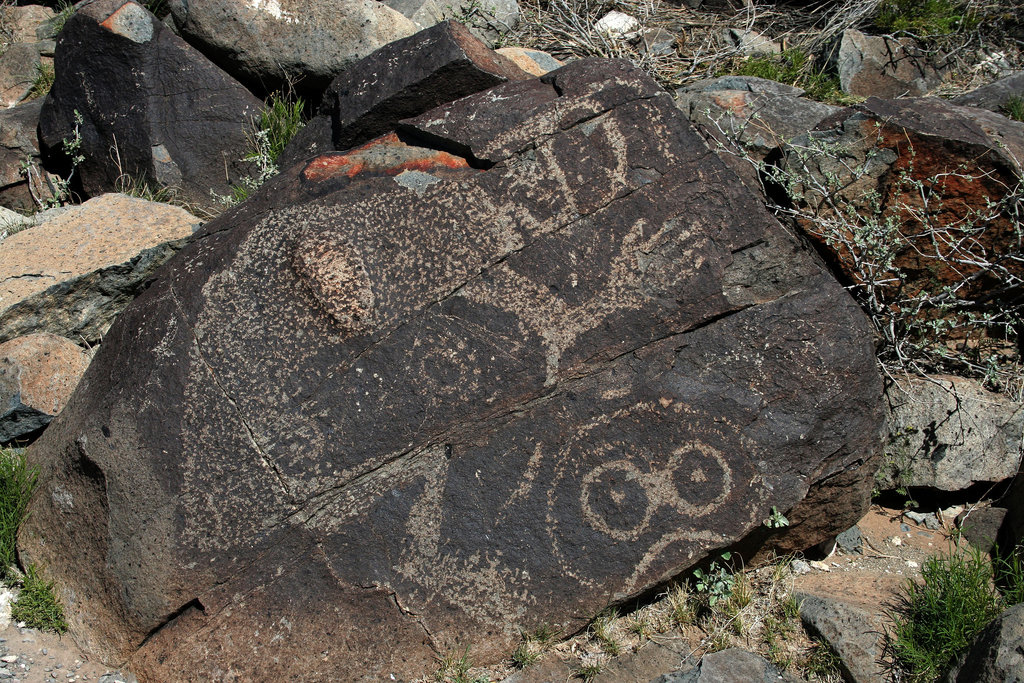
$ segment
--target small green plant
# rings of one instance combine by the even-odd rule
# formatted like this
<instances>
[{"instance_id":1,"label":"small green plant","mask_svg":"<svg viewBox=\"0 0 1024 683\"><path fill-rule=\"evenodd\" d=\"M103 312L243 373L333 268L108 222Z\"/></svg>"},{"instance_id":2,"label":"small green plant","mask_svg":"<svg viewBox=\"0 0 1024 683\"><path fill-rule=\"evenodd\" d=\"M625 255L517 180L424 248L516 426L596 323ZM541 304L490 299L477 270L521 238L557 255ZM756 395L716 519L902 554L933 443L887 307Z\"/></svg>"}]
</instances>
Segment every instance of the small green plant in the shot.
<instances>
[{"instance_id":1,"label":"small green plant","mask_svg":"<svg viewBox=\"0 0 1024 683\"><path fill-rule=\"evenodd\" d=\"M44 63L40 63L37 74L30 90L26 97L26 101L37 99L46 95L50 90L55 80L55 74L54 67L50 64Z\"/></svg>"},{"instance_id":2,"label":"small green plant","mask_svg":"<svg viewBox=\"0 0 1024 683\"><path fill-rule=\"evenodd\" d=\"M1013 120L1024 122L1024 96L1013 96L1007 100L1002 107L1007 117Z\"/></svg>"},{"instance_id":3,"label":"small green plant","mask_svg":"<svg viewBox=\"0 0 1024 683\"><path fill-rule=\"evenodd\" d=\"M878 15L875 23L881 30L897 33L906 33L921 37L949 35L961 29L968 29L976 26L978 20L969 11L965 4L948 0L885 0L879 6Z\"/></svg>"},{"instance_id":4,"label":"small green plant","mask_svg":"<svg viewBox=\"0 0 1024 683\"><path fill-rule=\"evenodd\" d=\"M978 549L957 549L946 556L938 556L927 559L922 568L923 583L907 581L900 602L891 612L893 632L886 634L886 649L892 659L894 671L903 680L922 683L936 680L946 671L957 656L1004 607L1005 601L993 585L993 566Z\"/></svg>"},{"instance_id":5,"label":"small green plant","mask_svg":"<svg viewBox=\"0 0 1024 683\"><path fill-rule=\"evenodd\" d=\"M671 588L666 597L669 608L670 618L673 624L680 627L688 626L693 624L697 616L697 610L691 597L689 582L683 582Z\"/></svg>"},{"instance_id":6,"label":"small green plant","mask_svg":"<svg viewBox=\"0 0 1024 683\"><path fill-rule=\"evenodd\" d=\"M517 668L524 668L538 661L543 653L549 649L559 635L559 630L549 625L545 624L530 632L523 632L522 641L510 657L513 665Z\"/></svg>"},{"instance_id":7,"label":"small green plant","mask_svg":"<svg viewBox=\"0 0 1024 683\"><path fill-rule=\"evenodd\" d=\"M540 659L541 653L534 648L529 640L524 639L513 652L511 656L511 660L514 667L521 669L531 665Z\"/></svg>"},{"instance_id":8,"label":"small green plant","mask_svg":"<svg viewBox=\"0 0 1024 683\"><path fill-rule=\"evenodd\" d=\"M593 680L598 675L602 672L603 668L601 663L598 661L593 661L581 665L574 673L574 677L581 679L586 683Z\"/></svg>"},{"instance_id":9,"label":"small green plant","mask_svg":"<svg viewBox=\"0 0 1024 683\"><path fill-rule=\"evenodd\" d=\"M53 631L59 634L66 632L68 627L65 618L63 609L54 592L54 582L42 579L34 565L30 565L22 579L22 585L17 599L11 606L11 618L31 628Z\"/></svg>"},{"instance_id":10,"label":"small green plant","mask_svg":"<svg viewBox=\"0 0 1024 683\"><path fill-rule=\"evenodd\" d=\"M466 646L462 653L452 652L438 659L439 669L434 673L434 678L437 683L490 683L489 678L485 676L481 677L473 677L469 674L472 665L469 655L470 647Z\"/></svg>"},{"instance_id":11,"label":"small green plant","mask_svg":"<svg viewBox=\"0 0 1024 683\"><path fill-rule=\"evenodd\" d=\"M788 527L790 523L788 519L780 512L778 510L776 506L772 506L770 516L762 523L767 527L773 529Z\"/></svg>"},{"instance_id":12,"label":"small green plant","mask_svg":"<svg viewBox=\"0 0 1024 683\"><path fill-rule=\"evenodd\" d=\"M53 183L53 196L47 199L33 196L40 209L46 209L64 205L72 201L71 182L77 168L86 158L81 152L82 139L81 127L84 123L84 117L76 108L73 112L74 126L70 135L61 141L61 146L69 164L69 171L67 177L57 179ZM22 173L28 176L30 189L32 185L32 163L28 159L22 166Z\"/></svg>"},{"instance_id":13,"label":"small green plant","mask_svg":"<svg viewBox=\"0 0 1024 683\"><path fill-rule=\"evenodd\" d=\"M596 616L591 624L590 629L591 635L598 643L603 651L610 656L615 656L619 655L621 651L621 647L614 634L614 623L619 614L613 607Z\"/></svg>"},{"instance_id":14,"label":"small green plant","mask_svg":"<svg viewBox=\"0 0 1024 683\"><path fill-rule=\"evenodd\" d=\"M16 562L15 544L17 531L25 516L28 504L38 478L38 468L27 464L22 451L18 450L0 449L0 578L7 578L11 568Z\"/></svg>"},{"instance_id":15,"label":"small green plant","mask_svg":"<svg viewBox=\"0 0 1024 683\"><path fill-rule=\"evenodd\" d=\"M60 0L56 6L57 13L55 17L50 21L55 35L60 33L69 19L75 13L74 0Z\"/></svg>"},{"instance_id":16,"label":"small green plant","mask_svg":"<svg viewBox=\"0 0 1024 683\"><path fill-rule=\"evenodd\" d=\"M841 669L841 659L826 642L820 639L816 639L806 655L804 662L804 668L810 679L830 683L838 683L843 680Z\"/></svg>"},{"instance_id":17,"label":"small green plant","mask_svg":"<svg viewBox=\"0 0 1024 683\"><path fill-rule=\"evenodd\" d=\"M211 190L212 197L218 202L226 206L232 206L245 200L268 180L280 171L277 164L285 147L304 125L304 102L301 97L290 100L285 96L275 92L267 101L264 108L253 122L248 137L249 149L242 160L256 165L256 174L243 177L239 182L231 186L229 195L219 195Z\"/></svg>"},{"instance_id":18,"label":"small green plant","mask_svg":"<svg viewBox=\"0 0 1024 683\"><path fill-rule=\"evenodd\" d=\"M283 95L274 92L270 97L257 119L255 126L256 136L262 135L262 139L255 142L249 156L266 155L270 165L276 165L282 152L290 141L304 126L304 101L300 96L291 101Z\"/></svg>"},{"instance_id":19,"label":"small green plant","mask_svg":"<svg viewBox=\"0 0 1024 683\"><path fill-rule=\"evenodd\" d=\"M1024 545L1018 545L1015 550L1004 557L998 557L993 562L994 580L1002 595L1004 605L1009 606L1024 603L1024 558Z\"/></svg>"},{"instance_id":20,"label":"small green plant","mask_svg":"<svg viewBox=\"0 0 1024 683\"><path fill-rule=\"evenodd\" d=\"M694 580L694 587L697 592L707 596L709 606L713 607L721 600L730 598L735 584L735 576L724 565L720 565L717 560L711 563L706 572L700 569L694 570L693 574ZM731 553L725 552L719 558L726 564L731 558Z\"/></svg>"},{"instance_id":21,"label":"small green plant","mask_svg":"<svg viewBox=\"0 0 1024 683\"><path fill-rule=\"evenodd\" d=\"M743 61L734 69L726 70L739 75L753 76L804 88L808 97L813 99L836 104L850 104L854 100L842 92L838 77L815 69L812 61L805 51L794 48L784 51L780 55L751 57Z\"/></svg>"}]
</instances>

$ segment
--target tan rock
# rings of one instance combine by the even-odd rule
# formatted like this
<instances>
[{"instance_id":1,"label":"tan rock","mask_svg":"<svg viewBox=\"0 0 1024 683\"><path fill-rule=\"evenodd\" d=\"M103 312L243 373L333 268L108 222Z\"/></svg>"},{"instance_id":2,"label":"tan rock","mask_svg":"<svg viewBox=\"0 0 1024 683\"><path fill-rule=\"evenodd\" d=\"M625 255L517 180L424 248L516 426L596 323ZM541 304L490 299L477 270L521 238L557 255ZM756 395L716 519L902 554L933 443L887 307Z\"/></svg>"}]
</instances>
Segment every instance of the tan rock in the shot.
<instances>
[{"instance_id":1,"label":"tan rock","mask_svg":"<svg viewBox=\"0 0 1024 683\"><path fill-rule=\"evenodd\" d=\"M61 411L88 366L91 354L67 339L48 333L40 333L25 336L0 344L0 441L5 443L31 435L43 427Z\"/></svg>"},{"instance_id":2,"label":"tan rock","mask_svg":"<svg viewBox=\"0 0 1024 683\"><path fill-rule=\"evenodd\" d=\"M192 233L199 219L177 207L116 194L110 194L95 198L42 224L8 237L0 245L0 342L35 332L46 331L73 339L83 339L90 342L100 339L116 315L134 296L151 273L177 250Z\"/></svg>"},{"instance_id":3,"label":"tan rock","mask_svg":"<svg viewBox=\"0 0 1024 683\"><path fill-rule=\"evenodd\" d=\"M537 76L541 76L562 66L564 64L546 52L518 47L506 47L494 50L511 61L517 66L528 73Z\"/></svg>"},{"instance_id":4,"label":"tan rock","mask_svg":"<svg viewBox=\"0 0 1024 683\"><path fill-rule=\"evenodd\" d=\"M51 8L40 5L26 5L3 8L7 14L8 21L12 34L11 43L34 43L40 40L53 37L53 29L49 24L57 15Z\"/></svg>"}]
</instances>

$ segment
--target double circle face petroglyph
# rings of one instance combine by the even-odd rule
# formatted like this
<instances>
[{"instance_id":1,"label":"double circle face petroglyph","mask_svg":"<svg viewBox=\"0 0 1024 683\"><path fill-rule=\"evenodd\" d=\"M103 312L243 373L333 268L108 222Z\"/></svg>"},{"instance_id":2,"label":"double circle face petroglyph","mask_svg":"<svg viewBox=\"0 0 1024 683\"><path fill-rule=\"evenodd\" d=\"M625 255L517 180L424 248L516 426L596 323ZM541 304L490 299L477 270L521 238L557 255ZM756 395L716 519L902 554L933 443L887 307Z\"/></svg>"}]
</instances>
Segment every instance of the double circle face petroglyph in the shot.
<instances>
[{"instance_id":1,"label":"double circle face petroglyph","mask_svg":"<svg viewBox=\"0 0 1024 683\"><path fill-rule=\"evenodd\" d=\"M685 541L687 553L715 541L719 536L708 522L730 499L736 477L725 450L740 446L736 439L678 404L665 407L656 403L642 403L601 415L577 429L558 454L555 475L548 489L548 528L554 554L565 571L582 581L598 580L602 570L597 564L587 569L579 564L602 548L600 539L632 545L642 557L635 574L626 584L638 579L671 546ZM580 520L589 533L569 532L574 518Z\"/></svg>"},{"instance_id":2,"label":"double circle face petroglyph","mask_svg":"<svg viewBox=\"0 0 1024 683\"><path fill-rule=\"evenodd\" d=\"M690 443L674 450L663 467L643 471L639 468L630 455L601 465L584 476L581 487L580 504L584 518L591 527L617 540L635 540L648 528L652 515L661 508L668 507L686 517L693 518L705 516L723 503L731 488L731 472L722 454L706 444ZM690 488L699 489L704 502L694 502ZM688 476L679 476L688 465L691 469ZM709 491L718 493L707 501Z\"/></svg>"}]
</instances>

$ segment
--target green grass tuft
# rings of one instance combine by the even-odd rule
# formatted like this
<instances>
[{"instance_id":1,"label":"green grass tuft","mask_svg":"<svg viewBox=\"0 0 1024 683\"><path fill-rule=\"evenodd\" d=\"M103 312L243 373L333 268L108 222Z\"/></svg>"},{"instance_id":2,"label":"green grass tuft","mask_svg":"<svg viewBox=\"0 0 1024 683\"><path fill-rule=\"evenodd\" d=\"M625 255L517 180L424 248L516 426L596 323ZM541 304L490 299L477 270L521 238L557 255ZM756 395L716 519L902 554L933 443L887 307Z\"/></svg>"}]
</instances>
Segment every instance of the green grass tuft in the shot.
<instances>
[{"instance_id":1,"label":"green grass tuft","mask_svg":"<svg viewBox=\"0 0 1024 683\"><path fill-rule=\"evenodd\" d=\"M270 163L276 165L285 147L304 125L304 101L299 97L291 101L285 96L275 93L267 100L265 108L261 112L255 125L256 130L266 136L266 148L262 151L258 145L253 153L257 154L263 152L269 157Z\"/></svg>"},{"instance_id":2,"label":"green grass tuft","mask_svg":"<svg viewBox=\"0 0 1024 683\"><path fill-rule=\"evenodd\" d=\"M0 580L9 577L10 569L16 562L16 536L18 528L25 516L28 504L38 478L38 468L28 465L21 450L0 449Z\"/></svg>"},{"instance_id":3,"label":"green grass tuft","mask_svg":"<svg viewBox=\"0 0 1024 683\"><path fill-rule=\"evenodd\" d=\"M1002 107L1007 117L1013 120L1024 122L1024 97L1020 96L1012 96Z\"/></svg>"},{"instance_id":4,"label":"green grass tuft","mask_svg":"<svg viewBox=\"0 0 1024 683\"><path fill-rule=\"evenodd\" d=\"M881 30L896 33L907 33L920 37L949 35L961 30L968 30L976 26L978 21L963 3L946 0L886 0L881 3L875 23Z\"/></svg>"},{"instance_id":5,"label":"green grass tuft","mask_svg":"<svg viewBox=\"0 0 1024 683\"><path fill-rule=\"evenodd\" d=\"M37 74L25 101L33 100L47 95L55 81L55 73L53 65L44 63L40 63Z\"/></svg>"},{"instance_id":6,"label":"green grass tuft","mask_svg":"<svg viewBox=\"0 0 1024 683\"><path fill-rule=\"evenodd\" d=\"M978 549L965 550L958 549L948 556L932 557L925 561L922 571L923 583L908 582L904 588L904 596L891 613L894 625L886 644L900 679L914 683L935 681L946 672L957 656L967 648L984 627L1007 606L1007 597L1000 594L993 585L993 565ZM1022 581L1021 566L1003 565L1004 583L1019 587ZM1007 595L1013 599L1012 591Z\"/></svg>"},{"instance_id":7,"label":"green grass tuft","mask_svg":"<svg viewBox=\"0 0 1024 683\"><path fill-rule=\"evenodd\" d=\"M68 628L62 606L57 599L54 592L54 582L46 580L40 577L35 566L30 565L23 579L23 584L17 600L12 604L11 615L15 621L24 622L28 627L55 632L59 634L66 632Z\"/></svg>"},{"instance_id":8,"label":"green grass tuft","mask_svg":"<svg viewBox=\"0 0 1024 683\"><path fill-rule=\"evenodd\" d=\"M752 57L740 62L737 67L728 73L762 78L802 88L806 91L807 97L824 102L838 104L848 104L853 101L849 96L842 92L838 77L814 69L812 62L807 53L799 49L789 49L779 55Z\"/></svg>"}]
</instances>

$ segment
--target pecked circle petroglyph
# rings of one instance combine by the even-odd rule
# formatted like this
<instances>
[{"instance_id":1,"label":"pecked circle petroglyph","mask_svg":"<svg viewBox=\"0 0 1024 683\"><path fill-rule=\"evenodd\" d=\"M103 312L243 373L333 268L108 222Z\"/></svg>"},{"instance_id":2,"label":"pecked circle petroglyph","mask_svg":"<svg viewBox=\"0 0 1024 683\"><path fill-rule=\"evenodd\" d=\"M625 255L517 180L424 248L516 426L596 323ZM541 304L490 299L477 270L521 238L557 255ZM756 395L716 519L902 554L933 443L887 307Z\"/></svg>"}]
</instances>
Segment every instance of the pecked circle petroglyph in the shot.
<instances>
[{"instance_id":1,"label":"pecked circle petroglyph","mask_svg":"<svg viewBox=\"0 0 1024 683\"><path fill-rule=\"evenodd\" d=\"M639 469L628 454L626 458L602 464L583 478L580 505L586 521L594 528L618 540L636 540L646 529L653 513L662 506L669 506L684 516L695 518L710 514L724 502L731 488L731 472L723 456L713 448L703 443L690 443L674 450L665 466L645 472ZM719 494L703 504L694 504L687 497L692 489L704 489L708 485ZM718 470L717 475L708 478L707 465ZM688 477L679 478L677 469L690 472ZM642 512L637 514L641 502ZM630 524L629 518L638 520Z\"/></svg>"}]
</instances>

